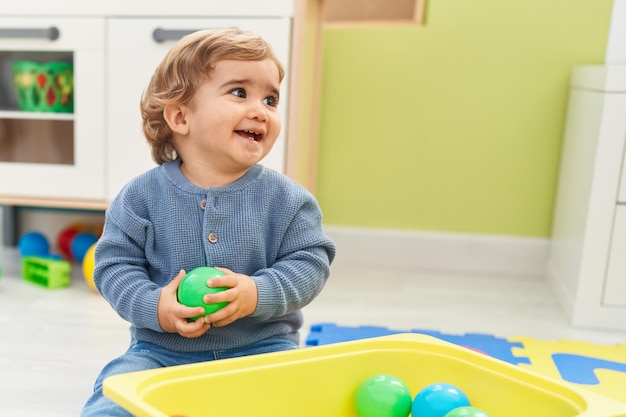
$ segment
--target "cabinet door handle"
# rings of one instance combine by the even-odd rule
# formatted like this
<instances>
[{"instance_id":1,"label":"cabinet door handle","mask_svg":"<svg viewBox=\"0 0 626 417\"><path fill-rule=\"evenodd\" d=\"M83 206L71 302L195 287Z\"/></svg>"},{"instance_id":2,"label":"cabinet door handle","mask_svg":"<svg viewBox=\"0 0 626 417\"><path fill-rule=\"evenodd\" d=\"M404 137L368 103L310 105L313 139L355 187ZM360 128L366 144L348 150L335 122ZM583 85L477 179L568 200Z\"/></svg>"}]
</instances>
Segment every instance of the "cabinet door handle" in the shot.
<instances>
[{"instance_id":1,"label":"cabinet door handle","mask_svg":"<svg viewBox=\"0 0 626 417\"><path fill-rule=\"evenodd\" d=\"M155 28L152 35L155 42L160 43L167 41L176 41L185 36L198 30L195 29L171 29Z\"/></svg>"},{"instance_id":2,"label":"cabinet door handle","mask_svg":"<svg viewBox=\"0 0 626 417\"><path fill-rule=\"evenodd\" d=\"M0 38L28 38L47 39L51 41L57 40L60 36L60 30L56 27L52 26L48 28L0 28Z\"/></svg>"}]
</instances>

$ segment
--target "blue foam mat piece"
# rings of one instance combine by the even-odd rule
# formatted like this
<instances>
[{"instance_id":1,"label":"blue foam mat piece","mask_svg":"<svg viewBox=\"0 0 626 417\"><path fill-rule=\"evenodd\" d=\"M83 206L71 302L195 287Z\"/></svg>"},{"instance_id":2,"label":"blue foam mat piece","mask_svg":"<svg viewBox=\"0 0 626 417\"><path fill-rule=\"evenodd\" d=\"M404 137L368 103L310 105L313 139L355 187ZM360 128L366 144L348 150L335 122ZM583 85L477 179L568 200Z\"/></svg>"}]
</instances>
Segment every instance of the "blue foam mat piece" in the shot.
<instances>
[{"instance_id":1,"label":"blue foam mat piece","mask_svg":"<svg viewBox=\"0 0 626 417\"><path fill-rule=\"evenodd\" d=\"M397 330L374 326L364 326L354 327L340 326L330 323L313 324L306 340L306 346L315 346L361 339L391 335L401 333L412 333L423 334L441 339L448 342L480 351L490 356L515 365L520 364L530 364L529 358L514 356L510 349L514 347L524 347L520 342L511 342L506 339L487 334L473 333L467 333L462 335L448 334L437 331L419 329L405 330Z\"/></svg>"},{"instance_id":2,"label":"blue foam mat piece","mask_svg":"<svg viewBox=\"0 0 626 417\"><path fill-rule=\"evenodd\" d=\"M553 361L563 379L569 382L590 385L598 385L600 382L595 373L595 369L606 369L617 372L626 372L626 363L624 363L596 358L587 357L576 354L557 353L552 355Z\"/></svg>"}]
</instances>

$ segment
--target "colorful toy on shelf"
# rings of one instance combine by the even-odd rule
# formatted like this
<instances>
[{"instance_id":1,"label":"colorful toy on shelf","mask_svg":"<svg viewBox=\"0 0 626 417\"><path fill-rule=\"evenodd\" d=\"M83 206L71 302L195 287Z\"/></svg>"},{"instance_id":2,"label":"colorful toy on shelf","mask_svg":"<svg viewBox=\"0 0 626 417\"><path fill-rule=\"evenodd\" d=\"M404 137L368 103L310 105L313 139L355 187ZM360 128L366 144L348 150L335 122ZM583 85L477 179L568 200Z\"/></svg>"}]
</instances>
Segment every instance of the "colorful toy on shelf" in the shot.
<instances>
[{"instance_id":1,"label":"colorful toy on shelf","mask_svg":"<svg viewBox=\"0 0 626 417\"><path fill-rule=\"evenodd\" d=\"M224 307L229 302L212 303L208 304L203 301L204 295L223 291L229 288L224 287L214 287L212 288L207 286L207 281L212 278L225 275L224 273L213 267L198 267L187 273L180 283L177 293L178 299L180 303L190 307L194 307L201 306L205 308L205 312L203 315L191 318L192 321L196 321L199 317L208 315L213 313Z\"/></svg>"},{"instance_id":2,"label":"colorful toy on shelf","mask_svg":"<svg viewBox=\"0 0 626 417\"><path fill-rule=\"evenodd\" d=\"M103 229L103 224L101 223L95 225L91 225L79 222L75 222L70 224L62 229L57 235L56 244L64 259L71 261L75 260L81 263L87 251L96 240L101 236Z\"/></svg>"},{"instance_id":3,"label":"colorful toy on shelf","mask_svg":"<svg viewBox=\"0 0 626 417\"><path fill-rule=\"evenodd\" d=\"M90 226L90 231L95 234L98 238L101 237L104 229L104 223L100 223L96 225L91 227Z\"/></svg>"},{"instance_id":4,"label":"colorful toy on shelf","mask_svg":"<svg viewBox=\"0 0 626 417\"><path fill-rule=\"evenodd\" d=\"M96 243L94 243L87 251L85 255L83 260L82 267L83 276L86 281L93 290L97 291L93 278L93 274L95 267L95 253Z\"/></svg>"},{"instance_id":5,"label":"colorful toy on shelf","mask_svg":"<svg viewBox=\"0 0 626 417\"><path fill-rule=\"evenodd\" d=\"M72 239L71 244L71 253L74 259L80 263L82 262L88 250L91 246L97 242L98 238L96 235L90 232L80 232Z\"/></svg>"},{"instance_id":6,"label":"colorful toy on shelf","mask_svg":"<svg viewBox=\"0 0 626 417\"><path fill-rule=\"evenodd\" d=\"M22 257L33 256L48 256L50 252L50 246L47 238L43 234L39 232L32 231L24 234L18 239L18 248L19 252Z\"/></svg>"},{"instance_id":7,"label":"colorful toy on shelf","mask_svg":"<svg viewBox=\"0 0 626 417\"><path fill-rule=\"evenodd\" d=\"M358 387L354 400L356 412L359 417L408 417L411 410L412 400L411 394L409 388L402 380L395 376L384 374L378 374L370 377L364 380Z\"/></svg>"},{"instance_id":8,"label":"colorful toy on shelf","mask_svg":"<svg viewBox=\"0 0 626 417\"><path fill-rule=\"evenodd\" d=\"M64 287L70 285L70 276L71 266L69 262L48 257L30 256L22 258L22 276L24 280L50 289Z\"/></svg>"},{"instance_id":9,"label":"colorful toy on shelf","mask_svg":"<svg viewBox=\"0 0 626 417\"><path fill-rule=\"evenodd\" d=\"M69 62L58 61L54 62L15 61L12 66L15 91L19 108L24 111L53 112L73 112L73 65Z\"/></svg>"},{"instance_id":10,"label":"colorful toy on shelf","mask_svg":"<svg viewBox=\"0 0 626 417\"><path fill-rule=\"evenodd\" d=\"M71 251L71 243L75 236L82 232L88 231L88 227L81 223L73 223L61 230L57 236L57 246L61 254L65 259L70 260L73 258Z\"/></svg>"}]
</instances>

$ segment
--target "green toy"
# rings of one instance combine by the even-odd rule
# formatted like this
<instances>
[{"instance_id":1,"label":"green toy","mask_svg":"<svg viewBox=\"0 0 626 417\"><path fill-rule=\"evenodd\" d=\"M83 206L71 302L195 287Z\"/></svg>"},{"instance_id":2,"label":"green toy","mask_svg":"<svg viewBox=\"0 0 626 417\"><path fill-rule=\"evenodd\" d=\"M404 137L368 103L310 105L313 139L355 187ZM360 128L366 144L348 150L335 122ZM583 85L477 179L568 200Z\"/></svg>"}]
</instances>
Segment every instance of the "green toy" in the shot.
<instances>
[{"instance_id":1,"label":"green toy","mask_svg":"<svg viewBox=\"0 0 626 417\"><path fill-rule=\"evenodd\" d=\"M27 111L72 113L74 108L73 97L73 65L68 62L51 62L17 61L12 64L12 71L18 106L22 110Z\"/></svg>"},{"instance_id":2,"label":"green toy","mask_svg":"<svg viewBox=\"0 0 626 417\"><path fill-rule=\"evenodd\" d=\"M33 256L22 257L22 276L24 280L50 289L65 287L70 284L70 276L71 266L69 262L52 258Z\"/></svg>"},{"instance_id":3,"label":"green toy","mask_svg":"<svg viewBox=\"0 0 626 417\"><path fill-rule=\"evenodd\" d=\"M377 374L366 379L359 385L354 398L354 402L356 413L359 417L406 417L411 413L412 397L409 388L402 380L395 376L386 374Z\"/></svg>"},{"instance_id":4,"label":"green toy","mask_svg":"<svg viewBox=\"0 0 626 417\"><path fill-rule=\"evenodd\" d=\"M204 295L220 292L229 289L226 287L218 287L212 288L207 286L207 281L212 278L226 275L214 267L198 267L187 273L180 283L177 293L178 301L182 304L191 307L204 307L205 313L199 316L194 317L189 320L194 321L201 317L211 314L226 306L230 302L208 303L204 303L203 299Z\"/></svg>"}]
</instances>

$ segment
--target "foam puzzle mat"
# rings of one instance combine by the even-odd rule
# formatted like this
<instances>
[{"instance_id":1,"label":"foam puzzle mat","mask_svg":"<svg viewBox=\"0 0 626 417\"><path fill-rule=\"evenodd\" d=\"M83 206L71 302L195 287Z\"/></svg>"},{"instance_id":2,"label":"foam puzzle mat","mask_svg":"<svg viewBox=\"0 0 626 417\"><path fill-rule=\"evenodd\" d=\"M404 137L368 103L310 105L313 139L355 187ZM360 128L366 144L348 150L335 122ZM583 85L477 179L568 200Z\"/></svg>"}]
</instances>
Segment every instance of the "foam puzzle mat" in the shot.
<instances>
[{"instance_id":1,"label":"foam puzzle mat","mask_svg":"<svg viewBox=\"0 0 626 417\"><path fill-rule=\"evenodd\" d=\"M448 334L436 331L415 329L409 330L397 330L374 326L364 326L354 327L340 326L330 323L312 324L306 340L306 346L313 346L401 333L417 333L431 336L478 351L514 365L522 367L552 378L558 379L626 403L626 345L598 345L580 341L570 340L549 341L539 340L529 337L516 337L502 338L487 334L474 333L458 334Z\"/></svg>"}]
</instances>

